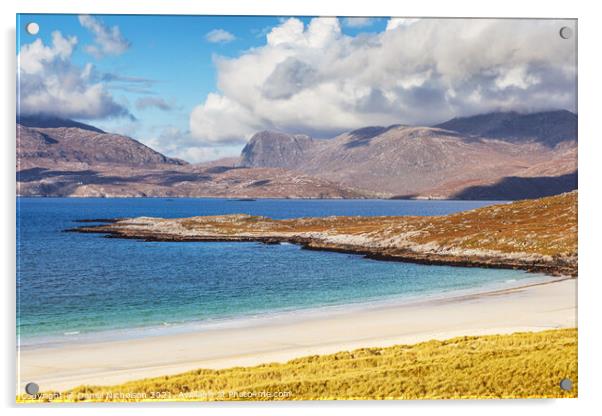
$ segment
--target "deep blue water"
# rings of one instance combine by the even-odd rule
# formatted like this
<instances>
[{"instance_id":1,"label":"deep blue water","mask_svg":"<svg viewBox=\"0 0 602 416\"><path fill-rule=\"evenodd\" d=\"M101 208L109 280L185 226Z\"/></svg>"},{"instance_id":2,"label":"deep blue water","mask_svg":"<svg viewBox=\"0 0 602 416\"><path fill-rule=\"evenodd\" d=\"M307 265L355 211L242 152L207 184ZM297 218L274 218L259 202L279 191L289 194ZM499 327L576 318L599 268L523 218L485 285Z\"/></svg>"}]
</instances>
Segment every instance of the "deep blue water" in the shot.
<instances>
[{"instance_id":1,"label":"deep blue water","mask_svg":"<svg viewBox=\"0 0 602 416\"><path fill-rule=\"evenodd\" d=\"M110 239L94 234L64 233L64 229L80 225L73 220L82 219L145 216L176 217L233 213L245 213L280 218L338 215L438 215L475 208L493 202L473 201L334 200L258 200L254 202L216 199L119 199L40 198L17 198L17 328L23 344L93 332L138 327L168 325L317 307L437 294L452 290L467 289L534 277L521 271L433 266L370 260L355 255L303 250L294 245L265 245L257 243L171 243Z\"/></svg>"}]
</instances>

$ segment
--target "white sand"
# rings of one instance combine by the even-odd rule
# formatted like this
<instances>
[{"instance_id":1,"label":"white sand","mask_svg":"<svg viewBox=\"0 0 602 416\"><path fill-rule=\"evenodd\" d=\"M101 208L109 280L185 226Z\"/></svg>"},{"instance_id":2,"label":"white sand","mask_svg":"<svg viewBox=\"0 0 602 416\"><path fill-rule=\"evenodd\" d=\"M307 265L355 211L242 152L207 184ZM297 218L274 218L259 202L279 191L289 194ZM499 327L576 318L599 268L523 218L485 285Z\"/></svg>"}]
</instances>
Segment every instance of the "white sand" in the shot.
<instances>
[{"instance_id":1,"label":"white sand","mask_svg":"<svg viewBox=\"0 0 602 416\"><path fill-rule=\"evenodd\" d=\"M306 355L332 353L343 350L365 347L415 343L431 339L446 339L454 336L510 333L520 331L538 331L547 329L577 326L576 299L577 279L568 279L549 283L434 301L425 301L402 305L392 305L366 309L355 309L342 313L308 316L299 319L283 320L258 320L248 326L237 328L214 328L188 333L153 336L127 340L89 343L77 343L55 347L25 348L18 355L18 385L21 392L27 382L34 381L39 384L41 391L66 389L84 384L106 385L142 378L174 374L199 368L223 368L235 366L248 366L266 362L283 361Z\"/></svg>"}]
</instances>

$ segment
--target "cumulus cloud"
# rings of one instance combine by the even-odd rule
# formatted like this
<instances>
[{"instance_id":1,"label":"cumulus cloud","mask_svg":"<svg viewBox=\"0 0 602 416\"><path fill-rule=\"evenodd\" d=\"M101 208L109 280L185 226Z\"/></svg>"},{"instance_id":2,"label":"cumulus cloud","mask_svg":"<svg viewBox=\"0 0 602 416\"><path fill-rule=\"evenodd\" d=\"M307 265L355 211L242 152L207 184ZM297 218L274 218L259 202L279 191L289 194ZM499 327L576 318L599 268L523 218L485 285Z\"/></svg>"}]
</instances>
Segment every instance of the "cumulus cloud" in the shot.
<instances>
[{"instance_id":1,"label":"cumulus cloud","mask_svg":"<svg viewBox=\"0 0 602 416\"><path fill-rule=\"evenodd\" d=\"M269 76L263 86L262 92L264 96L275 99L290 98L298 92L310 86L316 81L317 71L311 66L304 62L292 57L289 57L277 65L274 70Z\"/></svg>"},{"instance_id":2,"label":"cumulus cloud","mask_svg":"<svg viewBox=\"0 0 602 416\"><path fill-rule=\"evenodd\" d=\"M227 43L235 40L235 36L231 33L222 29L214 29L206 34L205 37L206 40L212 43Z\"/></svg>"},{"instance_id":3,"label":"cumulus cloud","mask_svg":"<svg viewBox=\"0 0 602 416\"><path fill-rule=\"evenodd\" d=\"M137 99L136 104L136 108L139 110L144 110L150 108L155 108L164 111L170 111L173 109L173 105L169 103L160 97L148 96L150 97L142 97Z\"/></svg>"},{"instance_id":4,"label":"cumulus cloud","mask_svg":"<svg viewBox=\"0 0 602 416\"><path fill-rule=\"evenodd\" d=\"M89 15L80 15L78 18L81 25L92 33L94 37L94 44L85 46L85 50L97 58L99 58L105 55L119 55L125 52L132 45L129 41L123 37L118 26L108 27L103 22L96 18Z\"/></svg>"},{"instance_id":5,"label":"cumulus cloud","mask_svg":"<svg viewBox=\"0 0 602 416\"><path fill-rule=\"evenodd\" d=\"M210 93L207 97L203 105L195 107L192 112L190 118L190 128L193 135L199 138L206 143L223 144L240 143L246 141L247 136L253 132L269 125L268 120L260 120L252 111L227 97L219 94Z\"/></svg>"},{"instance_id":6,"label":"cumulus cloud","mask_svg":"<svg viewBox=\"0 0 602 416\"><path fill-rule=\"evenodd\" d=\"M348 17L343 19L343 24L348 27L355 28L359 28L368 27L372 25L377 20L376 18L364 17Z\"/></svg>"},{"instance_id":7,"label":"cumulus cloud","mask_svg":"<svg viewBox=\"0 0 602 416\"><path fill-rule=\"evenodd\" d=\"M275 27L266 35L266 45L246 51L236 58L216 57L215 62L218 78L218 91L212 93L190 113L190 133L201 141L215 143L242 143L258 129L271 128L326 137L363 126L401 123L429 125L453 117L500 110L532 111L556 108L575 109L576 68L574 43L560 38L558 31L561 26L574 27L574 20L454 19L389 19L386 31L352 37L342 33L339 20L335 18L314 18L307 25L292 17Z\"/></svg>"},{"instance_id":8,"label":"cumulus cloud","mask_svg":"<svg viewBox=\"0 0 602 416\"><path fill-rule=\"evenodd\" d=\"M71 57L78 41L76 37L65 37L59 32L52 32L52 45L45 45L39 37L33 42L22 46L18 56L18 113L23 114L46 114L69 118L77 118L92 119L119 116L132 116L123 104L116 102L102 83L98 81L98 76L90 63L82 67L72 64Z\"/></svg>"},{"instance_id":9,"label":"cumulus cloud","mask_svg":"<svg viewBox=\"0 0 602 416\"><path fill-rule=\"evenodd\" d=\"M168 126L155 126L156 133L149 138L144 140L145 144L158 151L170 157L178 158L193 163L200 163L227 157L239 156L240 152L240 146L235 146L227 144L216 146L212 144L199 143L196 139L191 136L189 131L180 129L169 124Z\"/></svg>"}]
</instances>

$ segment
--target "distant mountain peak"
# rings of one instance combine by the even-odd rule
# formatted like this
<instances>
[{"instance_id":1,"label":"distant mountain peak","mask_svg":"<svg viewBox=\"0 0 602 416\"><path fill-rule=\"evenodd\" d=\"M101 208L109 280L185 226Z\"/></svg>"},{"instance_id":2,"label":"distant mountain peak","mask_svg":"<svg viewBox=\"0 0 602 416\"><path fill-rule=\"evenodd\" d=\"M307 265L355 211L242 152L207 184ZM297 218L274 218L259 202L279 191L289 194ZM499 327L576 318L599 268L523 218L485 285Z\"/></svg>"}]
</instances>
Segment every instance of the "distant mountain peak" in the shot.
<instances>
[{"instance_id":1,"label":"distant mountain peak","mask_svg":"<svg viewBox=\"0 0 602 416\"><path fill-rule=\"evenodd\" d=\"M548 111L529 113L521 113L516 111L494 112L464 117L457 117L435 126L434 127L467 135L474 136L499 139L511 142L518 142L535 141L553 147L564 141L572 141L577 139L577 115L567 110L553 110Z\"/></svg>"},{"instance_id":2,"label":"distant mountain peak","mask_svg":"<svg viewBox=\"0 0 602 416\"><path fill-rule=\"evenodd\" d=\"M168 157L129 137L117 134L106 133L97 128L70 120L55 118L19 117L17 127L17 157L20 161L35 164L46 163L51 160L53 164L62 163L82 163L93 165L99 163L123 166L176 165L184 165L189 164L182 160Z\"/></svg>"},{"instance_id":3,"label":"distant mountain peak","mask_svg":"<svg viewBox=\"0 0 602 416\"><path fill-rule=\"evenodd\" d=\"M106 133L106 132L94 126L68 119L47 115L17 115L17 123L30 128L78 128L84 130L100 133Z\"/></svg>"},{"instance_id":4,"label":"distant mountain peak","mask_svg":"<svg viewBox=\"0 0 602 416\"><path fill-rule=\"evenodd\" d=\"M240 166L247 167L251 166L274 167L283 167L302 159L305 151L311 147L314 141L310 136L299 134L289 134L277 131L269 130L264 130L255 134L244 147L241 153Z\"/></svg>"}]
</instances>

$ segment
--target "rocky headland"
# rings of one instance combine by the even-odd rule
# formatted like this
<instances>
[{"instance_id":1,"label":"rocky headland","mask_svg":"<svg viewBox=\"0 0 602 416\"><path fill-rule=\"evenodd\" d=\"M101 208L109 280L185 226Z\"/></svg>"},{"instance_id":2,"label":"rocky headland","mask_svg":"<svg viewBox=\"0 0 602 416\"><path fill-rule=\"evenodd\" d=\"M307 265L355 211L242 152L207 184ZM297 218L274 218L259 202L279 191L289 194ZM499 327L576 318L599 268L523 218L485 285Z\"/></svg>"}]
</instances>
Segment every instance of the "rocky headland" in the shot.
<instances>
[{"instance_id":1,"label":"rocky headland","mask_svg":"<svg viewBox=\"0 0 602 416\"><path fill-rule=\"evenodd\" d=\"M78 227L67 231L86 233L101 233L114 238L140 239L147 241L252 241L274 244L285 242L298 244L308 249L344 252L363 255L374 259L448 265L521 269L560 276L577 276L577 191L556 196L496 205L444 216L423 217L413 216L360 217L342 216L277 220L264 217L241 214L170 219L143 217L116 220L100 225Z\"/></svg>"}]
</instances>

